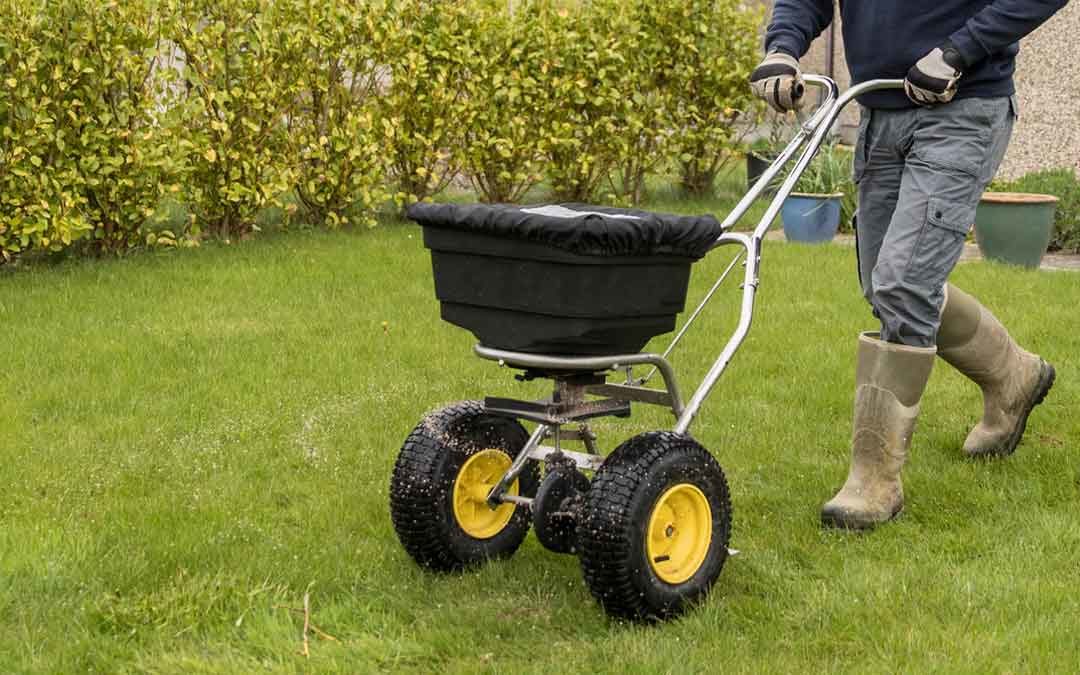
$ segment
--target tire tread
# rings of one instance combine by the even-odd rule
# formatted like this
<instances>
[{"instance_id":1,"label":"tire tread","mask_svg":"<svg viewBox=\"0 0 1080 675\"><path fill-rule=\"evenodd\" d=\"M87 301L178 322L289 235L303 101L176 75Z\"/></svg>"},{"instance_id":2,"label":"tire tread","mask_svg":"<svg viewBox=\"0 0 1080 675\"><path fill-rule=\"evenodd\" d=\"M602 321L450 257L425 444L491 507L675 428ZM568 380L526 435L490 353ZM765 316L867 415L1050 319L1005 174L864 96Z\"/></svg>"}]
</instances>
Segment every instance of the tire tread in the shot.
<instances>
[{"instance_id":1,"label":"tire tread","mask_svg":"<svg viewBox=\"0 0 1080 675\"><path fill-rule=\"evenodd\" d=\"M718 476L721 524L720 533L725 558L730 533L731 511L730 497L723 471L710 454L689 436L663 431L642 434L627 441L614 451L595 476L587 500L584 523L579 528L581 563L586 585L608 613L616 617L634 620L652 620L672 616L681 612L685 603L679 602L673 605L653 606L635 585L641 575L650 573L636 568L632 562L635 531L646 527L646 523L632 522L630 508L638 491L648 487L651 469L665 456L677 457L679 461L699 462L703 471L715 471Z\"/></svg>"},{"instance_id":2,"label":"tire tread","mask_svg":"<svg viewBox=\"0 0 1080 675\"><path fill-rule=\"evenodd\" d=\"M390 486L390 515L397 536L408 554L420 565L432 570L444 572L457 571L483 562L454 548L450 517L439 508L442 503L449 509L449 500L441 497L440 492L450 489L440 472L449 454L457 448L454 435L485 419L484 405L477 401L463 401L430 413L422 419L406 438L395 463ZM508 557L514 553L526 536L529 524L529 516L518 507L515 517L499 535L499 543L493 557ZM504 418L496 418L502 423L516 427L512 432L518 438L504 438L505 444L517 451L524 443L528 435L518 422ZM529 462L519 479L525 491L534 490L539 479L536 464Z\"/></svg>"}]
</instances>

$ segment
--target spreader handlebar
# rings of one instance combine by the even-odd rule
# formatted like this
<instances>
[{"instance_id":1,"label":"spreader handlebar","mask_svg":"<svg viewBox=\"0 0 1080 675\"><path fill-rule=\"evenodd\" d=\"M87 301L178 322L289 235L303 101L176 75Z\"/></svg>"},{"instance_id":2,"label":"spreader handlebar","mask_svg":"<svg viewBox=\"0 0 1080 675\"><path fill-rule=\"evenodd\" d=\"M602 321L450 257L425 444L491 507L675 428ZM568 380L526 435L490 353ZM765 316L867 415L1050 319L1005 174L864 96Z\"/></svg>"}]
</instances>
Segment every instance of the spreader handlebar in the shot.
<instances>
[{"instance_id":1,"label":"spreader handlebar","mask_svg":"<svg viewBox=\"0 0 1080 675\"><path fill-rule=\"evenodd\" d=\"M795 185L825 141L830 130L844 108L857 97L872 91L903 88L903 80L871 80L852 87L839 96L837 84L829 78L808 74L805 79L808 84L820 86L825 90L824 100L810 120L803 125L800 131L785 150L784 154L771 167L774 177L809 136L809 141L792 170L781 185L753 234L758 238L763 237L779 213L785 200L793 190Z\"/></svg>"},{"instance_id":2,"label":"spreader handlebar","mask_svg":"<svg viewBox=\"0 0 1080 675\"><path fill-rule=\"evenodd\" d=\"M717 245L735 245L744 249L735 259L743 257L744 269L742 304L739 322L731 338L712 367L679 416L674 431L681 433L687 432L695 416L749 332L755 304L762 240L793 188L824 142L829 131L845 107L857 97L872 91L903 88L903 80L872 80L852 87L840 95L838 86L832 79L815 75L805 75L805 83L824 89L822 102L801 126L800 130L780 155L764 173L724 221L725 233L718 238ZM757 198L796 154L802 148L795 166L781 185L753 234L726 231L737 223ZM712 295L711 290L692 317L696 317ZM690 321L678 335L685 333Z\"/></svg>"}]
</instances>

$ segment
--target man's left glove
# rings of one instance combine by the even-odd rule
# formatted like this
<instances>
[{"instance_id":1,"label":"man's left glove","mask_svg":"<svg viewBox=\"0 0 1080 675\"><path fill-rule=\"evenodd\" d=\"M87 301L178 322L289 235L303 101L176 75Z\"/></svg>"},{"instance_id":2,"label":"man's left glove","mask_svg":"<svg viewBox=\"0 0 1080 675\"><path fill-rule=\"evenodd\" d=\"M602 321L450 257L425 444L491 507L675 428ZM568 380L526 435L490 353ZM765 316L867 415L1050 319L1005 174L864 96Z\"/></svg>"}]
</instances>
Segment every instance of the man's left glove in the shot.
<instances>
[{"instance_id":1,"label":"man's left glove","mask_svg":"<svg viewBox=\"0 0 1080 675\"><path fill-rule=\"evenodd\" d=\"M914 102L921 105L930 105L950 102L957 92L959 79L962 75L965 65L959 53L950 42L946 42L943 46L936 48L922 58L908 71L904 84L907 96Z\"/></svg>"},{"instance_id":2,"label":"man's left glove","mask_svg":"<svg viewBox=\"0 0 1080 675\"><path fill-rule=\"evenodd\" d=\"M798 62L795 58L785 53L777 51L768 54L750 75L751 90L755 96L764 100L778 112L784 113L801 107L801 98L804 92L804 86Z\"/></svg>"}]
</instances>

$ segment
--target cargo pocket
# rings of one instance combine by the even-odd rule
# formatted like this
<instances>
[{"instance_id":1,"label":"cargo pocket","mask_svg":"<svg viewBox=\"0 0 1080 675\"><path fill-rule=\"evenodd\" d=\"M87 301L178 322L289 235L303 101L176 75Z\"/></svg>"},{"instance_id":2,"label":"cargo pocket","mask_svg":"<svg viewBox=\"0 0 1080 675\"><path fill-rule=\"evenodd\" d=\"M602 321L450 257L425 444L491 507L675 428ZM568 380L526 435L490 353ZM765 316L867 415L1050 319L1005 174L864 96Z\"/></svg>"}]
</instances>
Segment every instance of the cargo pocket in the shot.
<instances>
[{"instance_id":1,"label":"cargo pocket","mask_svg":"<svg viewBox=\"0 0 1080 675\"><path fill-rule=\"evenodd\" d=\"M975 208L967 204L930 198L928 202L926 218L911 260L906 271L905 280L931 292L941 288L963 251L964 241L973 221Z\"/></svg>"}]
</instances>

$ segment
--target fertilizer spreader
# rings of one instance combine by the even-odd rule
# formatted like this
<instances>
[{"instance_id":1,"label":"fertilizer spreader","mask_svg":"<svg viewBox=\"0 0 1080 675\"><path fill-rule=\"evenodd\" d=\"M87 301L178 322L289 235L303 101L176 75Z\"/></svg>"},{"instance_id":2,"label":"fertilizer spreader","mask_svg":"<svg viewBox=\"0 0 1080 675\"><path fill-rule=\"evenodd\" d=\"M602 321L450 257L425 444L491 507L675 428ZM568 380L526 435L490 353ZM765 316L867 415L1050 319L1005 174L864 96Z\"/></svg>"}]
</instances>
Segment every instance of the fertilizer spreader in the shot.
<instances>
[{"instance_id":1,"label":"fertilizer spreader","mask_svg":"<svg viewBox=\"0 0 1080 675\"><path fill-rule=\"evenodd\" d=\"M688 433L694 418L749 332L758 285L762 239L845 105L864 92L902 86L902 81L880 80L863 83L840 95L832 79L808 75L805 82L820 89L821 102L794 138L722 223L711 216L685 217L577 204L535 206L416 204L408 215L423 226L425 245L431 250L435 287L444 320L470 330L477 338L476 355L518 372L519 380L550 380L553 394L541 401L494 397L455 404L427 415L409 434L396 461L390 491L392 521L405 550L423 567L450 572L514 554L532 525L541 544L554 552L578 554L588 589L610 615L637 621L673 617L707 594L728 558L731 513L728 484L718 461ZM742 264L741 313L737 327L698 388L685 400L668 357L721 285ZM737 253L662 354L640 352L652 338L676 329L676 317L684 308L692 263L715 248L736 246ZM662 405L676 416L672 429L635 435L604 456L589 421L604 416L629 417L632 404ZM795 163L752 233L731 231L753 203L796 155ZM657 373L663 385L648 386Z\"/></svg>"}]
</instances>

